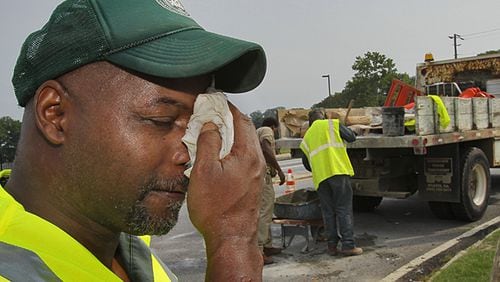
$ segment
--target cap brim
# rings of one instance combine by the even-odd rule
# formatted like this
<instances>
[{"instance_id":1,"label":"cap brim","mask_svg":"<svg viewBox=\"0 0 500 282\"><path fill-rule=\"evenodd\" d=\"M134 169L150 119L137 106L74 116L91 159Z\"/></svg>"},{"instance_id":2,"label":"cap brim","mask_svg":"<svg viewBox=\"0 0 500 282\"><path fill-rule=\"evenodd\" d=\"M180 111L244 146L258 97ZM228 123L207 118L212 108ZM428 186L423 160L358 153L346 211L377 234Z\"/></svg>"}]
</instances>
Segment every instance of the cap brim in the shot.
<instances>
[{"instance_id":1,"label":"cap brim","mask_svg":"<svg viewBox=\"0 0 500 282\"><path fill-rule=\"evenodd\" d=\"M116 64L136 71L155 76L173 78L183 78L196 76L204 74L215 74L216 88L231 93L239 93L251 90L258 86L263 79L266 71L266 60L264 51L260 45L253 43L213 33L200 29L194 29L174 33L106 56L106 59Z\"/></svg>"}]
</instances>

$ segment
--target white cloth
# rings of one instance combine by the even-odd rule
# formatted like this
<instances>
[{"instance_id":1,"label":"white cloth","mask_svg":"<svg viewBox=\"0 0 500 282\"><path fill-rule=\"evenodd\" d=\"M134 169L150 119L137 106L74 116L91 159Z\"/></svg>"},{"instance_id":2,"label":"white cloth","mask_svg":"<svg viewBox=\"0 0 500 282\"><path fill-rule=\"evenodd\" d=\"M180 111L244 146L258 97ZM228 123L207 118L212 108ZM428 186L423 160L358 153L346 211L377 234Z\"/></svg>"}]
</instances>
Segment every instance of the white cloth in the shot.
<instances>
[{"instance_id":1,"label":"white cloth","mask_svg":"<svg viewBox=\"0 0 500 282\"><path fill-rule=\"evenodd\" d=\"M230 111L225 94L209 87L206 94L199 94L196 99L194 105L193 114L190 118L185 135L183 136L182 140L187 147L189 153L191 166L183 173L188 177L195 162L197 147L197 140L203 125L208 122L211 122L218 126L222 141L222 146L219 154L220 160L230 153L234 140L234 134L233 117Z\"/></svg>"}]
</instances>

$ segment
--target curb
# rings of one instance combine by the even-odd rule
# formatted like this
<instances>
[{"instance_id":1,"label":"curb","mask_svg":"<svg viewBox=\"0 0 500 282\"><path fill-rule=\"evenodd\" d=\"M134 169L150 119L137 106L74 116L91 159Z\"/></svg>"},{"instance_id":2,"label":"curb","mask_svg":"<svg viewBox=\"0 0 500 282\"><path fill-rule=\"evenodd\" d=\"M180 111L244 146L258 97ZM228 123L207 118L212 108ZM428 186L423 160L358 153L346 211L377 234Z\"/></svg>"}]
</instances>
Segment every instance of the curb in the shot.
<instances>
[{"instance_id":1,"label":"curb","mask_svg":"<svg viewBox=\"0 0 500 282\"><path fill-rule=\"evenodd\" d=\"M414 259L408 263L387 276L380 281L386 282L399 281L420 281L425 276L430 274L434 269L429 267L429 265L443 259L447 251L453 254L453 256L457 255L460 251L467 248L487 236L487 235L500 227L500 215L491 220L466 232L455 238L450 240L422 255ZM440 266L443 267L444 263Z\"/></svg>"}]
</instances>

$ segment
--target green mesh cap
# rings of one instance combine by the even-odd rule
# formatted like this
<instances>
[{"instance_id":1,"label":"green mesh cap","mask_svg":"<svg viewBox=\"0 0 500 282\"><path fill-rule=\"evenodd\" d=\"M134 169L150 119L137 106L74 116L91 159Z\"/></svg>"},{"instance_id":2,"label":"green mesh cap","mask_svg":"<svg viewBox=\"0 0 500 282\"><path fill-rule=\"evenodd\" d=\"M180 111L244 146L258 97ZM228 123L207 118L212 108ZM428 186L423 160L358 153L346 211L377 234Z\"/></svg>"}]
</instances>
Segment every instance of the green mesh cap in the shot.
<instances>
[{"instance_id":1,"label":"green mesh cap","mask_svg":"<svg viewBox=\"0 0 500 282\"><path fill-rule=\"evenodd\" d=\"M19 105L24 107L42 83L89 63L104 60L129 69L155 76L173 78L182 78L211 73L215 74L215 87L229 93L239 93L251 90L258 86L264 78L266 67L265 51L257 44L208 32L198 25L189 15L178 0L67 0L57 7L46 25L40 30L30 34L24 43L15 68L12 80Z\"/></svg>"}]
</instances>

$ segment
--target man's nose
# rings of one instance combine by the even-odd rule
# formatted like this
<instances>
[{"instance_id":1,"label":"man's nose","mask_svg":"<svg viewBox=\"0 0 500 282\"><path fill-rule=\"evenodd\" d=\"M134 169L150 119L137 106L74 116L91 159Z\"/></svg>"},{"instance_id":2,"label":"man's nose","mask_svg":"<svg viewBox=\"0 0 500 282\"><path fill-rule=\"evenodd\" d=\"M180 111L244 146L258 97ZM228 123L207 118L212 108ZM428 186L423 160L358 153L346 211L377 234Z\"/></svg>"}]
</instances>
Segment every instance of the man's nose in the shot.
<instances>
[{"instance_id":1,"label":"man's nose","mask_svg":"<svg viewBox=\"0 0 500 282\"><path fill-rule=\"evenodd\" d=\"M176 150L172 156L172 160L175 165L180 165L185 166L189 163L190 159L186 146L181 142Z\"/></svg>"},{"instance_id":2,"label":"man's nose","mask_svg":"<svg viewBox=\"0 0 500 282\"><path fill-rule=\"evenodd\" d=\"M172 158L173 162L177 165L181 165L185 166L189 163L190 159L187 147L186 146L182 141L182 138L185 134L187 127L187 121L179 121L176 123L178 130L178 141L176 142L175 151Z\"/></svg>"}]
</instances>

